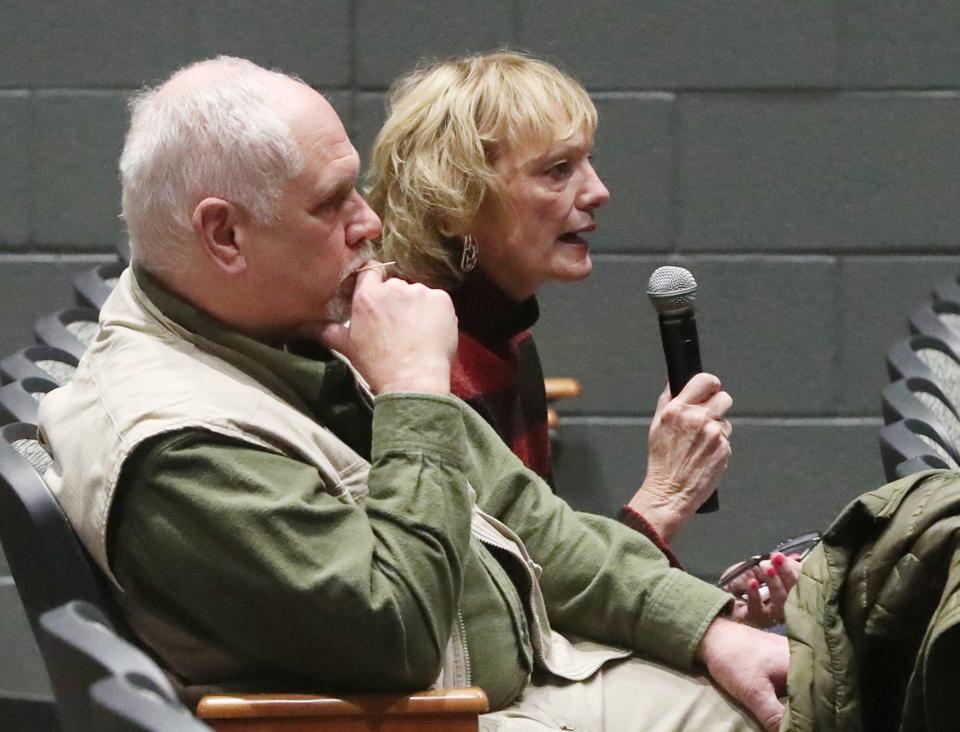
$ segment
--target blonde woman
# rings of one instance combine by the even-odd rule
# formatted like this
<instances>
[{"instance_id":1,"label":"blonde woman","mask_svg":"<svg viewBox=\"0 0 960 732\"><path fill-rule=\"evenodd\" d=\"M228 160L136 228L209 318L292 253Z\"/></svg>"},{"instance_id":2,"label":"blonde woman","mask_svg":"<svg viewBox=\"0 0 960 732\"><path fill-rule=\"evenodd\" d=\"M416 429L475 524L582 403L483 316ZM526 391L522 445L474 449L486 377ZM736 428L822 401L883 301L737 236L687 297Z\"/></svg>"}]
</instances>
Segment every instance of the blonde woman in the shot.
<instances>
[{"instance_id":1,"label":"blonde woman","mask_svg":"<svg viewBox=\"0 0 960 732\"><path fill-rule=\"evenodd\" d=\"M610 198L591 161L598 112L581 84L549 64L517 53L500 52L454 59L421 68L395 83L390 93L388 118L374 145L368 191L370 203L382 220L381 256L394 261L401 276L448 290L459 317L459 343L451 388L489 421L527 466L552 482L542 371L530 330L539 315L535 293L548 281L580 281L592 273L589 237L597 227L596 214ZM676 564L668 542L714 490L728 463L730 426L725 416L733 402L714 375L699 374L673 400L666 389L656 407L649 434L649 452L645 480L620 515L624 522L647 535ZM757 588L746 587L751 620L762 625L775 620L779 609L761 601ZM778 566L768 581L775 601L784 594L795 564L789 561Z\"/></svg>"}]
</instances>

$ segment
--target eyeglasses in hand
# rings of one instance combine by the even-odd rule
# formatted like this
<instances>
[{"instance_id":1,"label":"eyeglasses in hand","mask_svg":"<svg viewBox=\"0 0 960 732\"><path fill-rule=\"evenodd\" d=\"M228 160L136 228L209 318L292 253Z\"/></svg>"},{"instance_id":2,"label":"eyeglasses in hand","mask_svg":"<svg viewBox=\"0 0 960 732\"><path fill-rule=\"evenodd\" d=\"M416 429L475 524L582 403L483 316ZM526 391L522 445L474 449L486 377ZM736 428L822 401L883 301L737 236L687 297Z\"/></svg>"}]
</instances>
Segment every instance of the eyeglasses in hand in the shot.
<instances>
[{"instance_id":1,"label":"eyeglasses in hand","mask_svg":"<svg viewBox=\"0 0 960 732\"><path fill-rule=\"evenodd\" d=\"M736 565L723 575L716 584L721 587L725 587L742 575L760 564L760 562L768 560L772 554L779 552L787 556L798 555L800 560L806 557L821 540L821 533L813 531L782 541L769 552L763 554L755 555Z\"/></svg>"}]
</instances>

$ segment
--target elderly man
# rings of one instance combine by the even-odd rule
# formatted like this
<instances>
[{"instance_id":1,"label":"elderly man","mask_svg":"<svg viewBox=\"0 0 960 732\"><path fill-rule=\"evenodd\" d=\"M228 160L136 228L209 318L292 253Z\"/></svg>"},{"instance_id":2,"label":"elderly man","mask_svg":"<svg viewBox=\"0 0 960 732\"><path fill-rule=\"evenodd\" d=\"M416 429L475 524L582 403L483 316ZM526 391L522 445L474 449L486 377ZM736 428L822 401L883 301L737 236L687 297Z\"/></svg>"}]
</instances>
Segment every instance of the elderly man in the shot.
<instances>
[{"instance_id":1,"label":"elderly man","mask_svg":"<svg viewBox=\"0 0 960 732\"><path fill-rule=\"evenodd\" d=\"M113 585L117 599L137 636L185 683L236 687L397 690L472 684L485 688L494 711L482 721L490 729L699 729L744 729L756 725L706 679L668 669L705 670L770 729L777 725L787 662L786 641L725 620L731 597L673 568L649 541L610 520L575 513L519 462L481 418L449 394L449 372L458 336L448 295L362 269L380 224L356 190L359 161L339 119L323 97L299 81L239 59L221 58L182 69L163 85L137 97L121 163L124 211L135 259L101 313L101 331L70 384L45 398L40 421L57 462L48 476L78 534Z\"/></svg>"}]
</instances>

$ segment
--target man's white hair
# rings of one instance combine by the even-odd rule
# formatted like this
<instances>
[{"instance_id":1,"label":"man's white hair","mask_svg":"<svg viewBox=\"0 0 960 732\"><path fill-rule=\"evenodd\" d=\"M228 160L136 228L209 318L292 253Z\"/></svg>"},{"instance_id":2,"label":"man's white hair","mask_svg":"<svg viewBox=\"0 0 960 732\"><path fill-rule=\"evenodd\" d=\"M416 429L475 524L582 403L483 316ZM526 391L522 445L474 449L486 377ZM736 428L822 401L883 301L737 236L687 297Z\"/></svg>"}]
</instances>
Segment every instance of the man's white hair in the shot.
<instances>
[{"instance_id":1,"label":"man's white hair","mask_svg":"<svg viewBox=\"0 0 960 732\"><path fill-rule=\"evenodd\" d=\"M276 109L275 89L277 80L301 80L268 70L244 59L222 56L183 68L168 83L187 71L203 71L202 78L168 92L165 84L138 92L130 102L132 120L120 160L123 216L127 225L134 259L156 274L177 272L191 262L187 244L193 237L191 218L197 203L207 196L219 197L244 207L257 222L267 223L275 218L278 199L287 182L304 170L305 160L286 120Z\"/></svg>"}]
</instances>

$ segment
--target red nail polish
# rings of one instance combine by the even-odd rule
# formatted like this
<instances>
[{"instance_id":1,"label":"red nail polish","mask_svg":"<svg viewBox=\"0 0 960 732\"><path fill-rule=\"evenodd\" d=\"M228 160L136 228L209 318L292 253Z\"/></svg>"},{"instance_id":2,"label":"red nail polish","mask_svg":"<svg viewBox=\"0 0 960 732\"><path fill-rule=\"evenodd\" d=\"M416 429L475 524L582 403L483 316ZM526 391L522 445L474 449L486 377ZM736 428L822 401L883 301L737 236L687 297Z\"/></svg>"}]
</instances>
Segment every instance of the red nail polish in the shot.
<instances>
[{"instance_id":1,"label":"red nail polish","mask_svg":"<svg viewBox=\"0 0 960 732\"><path fill-rule=\"evenodd\" d=\"M771 557L771 561L774 566L778 568L784 564L785 558L783 554L779 552L775 552Z\"/></svg>"},{"instance_id":2,"label":"red nail polish","mask_svg":"<svg viewBox=\"0 0 960 732\"><path fill-rule=\"evenodd\" d=\"M777 576L777 572L776 567L772 566L771 566L767 568L766 573L770 578Z\"/></svg>"},{"instance_id":3,"label":"red nail polish","mask_svg":"<svg viewBox=\"0 0 960 732\"><path fill-rule=\"evenodd\" d=\"M750 589L753 590L758 590L759 588L759 581L756 579L751 579L748 584Z\"/></svg>"}]
</instances>

